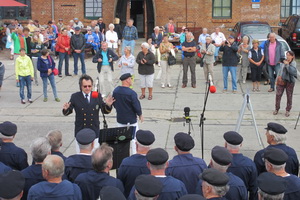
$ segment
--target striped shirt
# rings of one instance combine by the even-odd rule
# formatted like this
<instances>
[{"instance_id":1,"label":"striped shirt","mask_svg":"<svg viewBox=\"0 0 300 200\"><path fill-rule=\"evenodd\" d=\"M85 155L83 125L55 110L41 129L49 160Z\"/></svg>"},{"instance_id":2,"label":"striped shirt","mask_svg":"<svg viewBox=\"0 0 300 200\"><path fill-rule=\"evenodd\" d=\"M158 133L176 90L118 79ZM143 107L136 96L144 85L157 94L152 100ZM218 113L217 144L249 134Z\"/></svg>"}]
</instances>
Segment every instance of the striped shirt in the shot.
<instances>
[{"instance_id":1,"label":"striped shirt","mask_svg":"<svg viewBox=\"0 0 300 200\"><path fill-rule=\"evenodd\" d=\"M125 26L124 30L123 31L123 37L124 39L129 41L132 40L136 40L138 39L138 35L137 28L134 26L128 27L130 26Z\"/></svg>"}]
</instances>

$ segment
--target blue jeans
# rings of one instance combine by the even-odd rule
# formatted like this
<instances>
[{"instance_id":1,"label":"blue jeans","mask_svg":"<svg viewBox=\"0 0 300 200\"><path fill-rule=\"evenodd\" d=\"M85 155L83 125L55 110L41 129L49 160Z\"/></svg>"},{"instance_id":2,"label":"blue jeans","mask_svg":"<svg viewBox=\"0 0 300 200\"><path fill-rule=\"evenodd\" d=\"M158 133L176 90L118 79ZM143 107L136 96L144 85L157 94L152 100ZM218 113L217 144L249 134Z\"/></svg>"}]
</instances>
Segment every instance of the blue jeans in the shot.
<instances>
[{"instance_id":1,"label":"blue jeans","mask_svg":"<svg viewBox=\"0 0 300 200\"><path fill-rule=\"evenodd\" d=\"M77 75L78 73L78 58L80 58L81 64L81 66L82 74L86 74L86 70L84 58L85 55L83 50L81 53L73 53L74 63L74 74Z\"/></svg>"},{"instance_id":2,"label":"blue jeans","mask_svg":"<svg viewBox=\"0 0 300 200\"><path fill-rule=\"evenodd\" d=\"M48 79L49 79L52 89L54 97L56 98L58 97L57 94L56 87L55 78L53 74L49 75L51 76L45 77L41 77L43 82L43 92L44 98L47 98L47 91Z\"/></svg>"},{"instance_id":3,"label":"blue jeans","mask_svg":"<svg viewBox=\"0 0 300 200\"><path fill-rule=\"evenodd\" d=\"M237 81L236 77L237 71L236 73L237 67L238 66L223 66L222 68L223 74L223 78L224 90L227 90L228 80L227 81L228 77L228 72L232 73L231 74L232 82L232 90L235 91L237 90Z\"/></svg>"},{"instance_id":4,"label":"blue jeans","mask_svg":"<svg viewBox=\"0 0 300 200\"><path fill-rule=\"evenodd\" d=\"M275 79L276 78L280 68L280 63L277 63L275 66L267 65L268 71L270 82L270 87L274 90L275 83ZM275 78L274 77L274 71L275 73Z\"/></svg>"},{"instance_id":5,"label":"blue jeans","mask_svg":"<svg viewBox=\"0 0 300 200\"><path fill-rule=\"evenodd\" d=\"M126 46L130 46L131 48L131 54L134 55L135 41L136 40L133 40L129 41L124 39L122 45L122 55L124 55L124 49Z\"/></svg>"},{"instance_id":6,"label":"blue jeans","mask_svg":"<svg viewBox=\"0 0 300 200\"><path fill-rule=\"evenodd\" d=\"M31 77L30 75L28 76L19 76L20 88L20 92L19 92L21 100L24 100L25 99L24 92L24 88L26 85L27 89L27 98L30 99L31 99L32 91L32 84Z\"/></svg>"},{"instance_id":7,"label":"blue jeans","mask_svg":"<svg viewBox=\"0 0 300 200\"><path fill-rule=\"evenodd\" d=\"M58 68L59 74L62 74L62 68L63 60L65 60L65 75L68 75L69 73L69 57L68 53L63 53L59 52L59 63Z\"/></svg>"}]
</instances>

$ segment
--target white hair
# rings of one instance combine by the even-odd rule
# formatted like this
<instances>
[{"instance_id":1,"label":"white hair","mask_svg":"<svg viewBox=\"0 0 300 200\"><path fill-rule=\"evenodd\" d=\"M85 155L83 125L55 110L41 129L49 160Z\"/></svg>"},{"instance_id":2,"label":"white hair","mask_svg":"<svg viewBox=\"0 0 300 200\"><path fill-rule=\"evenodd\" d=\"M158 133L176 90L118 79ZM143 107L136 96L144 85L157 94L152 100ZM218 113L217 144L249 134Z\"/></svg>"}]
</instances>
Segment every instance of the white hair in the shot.
<instances>
[{"instance_id":1,"label":"white hair","mask_svg":"<svg viewBox=\"0 0 300 200\"><path fill-rule=\"evenodd\" d=\"M143 47L149 49L150 47L148 43L147 42L143 42L141 45L141 47Z\"/></svg>"},{"instance_id":2,"label":"white hair","mask_svg":"<svg viewBox=\"0 0 300 200\"><path fill-rule=\"evenodd\" d=\"M58 130L53 130L49 132L48 133L46 136L48 139L51 146L51 150L55 150L59 149L62 144L62 132Z\"/></svg>"},{"instance_id":3,"label":"white hair","mask_svg":"<svg viewBox=\"0 0 300 200\"><path fill-rule=\"evenodd\" d=\"M212 188L212 193L213 193L220 196L225 196L225 194L229 191L230 187L229 185L221 186L214 186L205 181L203 181L203 183Z\"/></svg>"},{"instance_id":4,"label":"white hair","mask_svg":"<svg viewBox=\"0 0 300 200\"><path fill-rule=\"evenodd\" d=\"M229 166L230 165L221 165L217 163L217 162L212 159L211 160L212 164L212 168L217 169L217 170L222 172L226 172Z\"/></svg>"},{"instance_id":5,"label":"white hair","mask_svg":"<svg viewBox=\"0 0 300 200\"><path fill-rule=\"evenodd\" d=\"M124 49L126 49L131 52L131 47L129 46L125 46Z\"/></svg>"},{"instance_id":6,"label":"white hair","mask_svg":"<svg viewBox=\"0 0 300 200\"><path fill-rule=\"evenodd\" d=\"M264 192L259 188L258 189L258 195L260 195L261 199L262 200L283 200L284 196L284 193L279 194L275 195L268 194Z\"/></svg>"},{"instance_id":7,"label":"white hair","mask_svg":"<svg viewBox=\"0 0 300 200\"><path fill-rule=\"evenodd\" d=\"M113 28L115 28L114 24L110 23L108 27L111 28L115 29Z\"/></svg>"},{"instance_id":8,"label":"white hair","mask_svg":"<svg viewBox=\"0 0 300 200\"><path fill-rule=\"evenodd\" d=\"M203 28L203 31L208 31L208 29L207 28Z\"/></svg>"},{"instance_id":9,"label":"white hair","mask_svg":"<svg viewBox=\"0 0 300 200\"><path fill-rule=\"evenodd\" d=\"M286 144L285 143L286 139L286 135L284 134L279 134L269 130L269 134L275 137L274 138L274 139L277 144L280 143Z\"/></svg>"},{"instance_id":10,"label":"white hair","mask_svg":"<svg viewBox=\"0 0 300 200\"><path fill-rule=\"evenodd\" d=\"M5 139L13 139L14 138L14 134L13 136L9 136L3 135L1 132L0 134L0 138Z\"/></svg>"},{"instance_id":11,"label":"white hair","mask_svg":"<svg viewBox=\"0 0 300 200\"><path fill-rule=\"evenodd\" d=\"M35 139L31 145L30 144L31 154L32 156L34 161L37 162L43 162L47 155L51 153L51 146L47 138L45 137L40 137L36 139Z\"/></svg>"}]
</instances>

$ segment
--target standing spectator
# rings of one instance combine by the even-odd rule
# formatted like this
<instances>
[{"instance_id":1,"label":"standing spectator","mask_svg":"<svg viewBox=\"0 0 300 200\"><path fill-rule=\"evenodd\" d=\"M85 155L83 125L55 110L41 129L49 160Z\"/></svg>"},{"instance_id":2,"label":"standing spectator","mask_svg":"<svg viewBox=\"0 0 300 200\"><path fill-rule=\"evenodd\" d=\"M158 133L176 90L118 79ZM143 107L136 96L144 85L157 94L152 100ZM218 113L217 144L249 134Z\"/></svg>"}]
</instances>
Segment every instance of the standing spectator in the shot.
<instances>
[{"instance_id":1,"label":"standing spectator","mask_svg":"<svg viewBox=\"0 0 300 200\"><path fill-rule=\"evenodd\" d=\"M284 53L282 48L282 44L276 39L276 34L274 33L270 33L269 38L269 40L265 42L264 53L265 57L265 61L267 65L270 82L270 88L268 91L268 92L272 92L274 91L275 83L275 79L276 78L280 69L280 62L282 62L285 58ZM274 79L274 74L275 72L275 77Z\"/></svg>"},{"instance_id":2,"label":"standing spectator","mask_svg":"<svg viewBox=\"0 0 300 200\"><path fill-rule=\"evenodd\" d=\"M2 87L4 77L5 69L5 67L3 63L1 61L0 64L0 92Z\"/></svg>"},{"instance_id":3,"label":"standing spectator","mask_svg":"<svg viewBox=\"0 0 300 200\"><path fill-rule=\"evenodd\" d=\"M58 30L61 31L64 27L65 29L65 26L63 22L63 19L60 18L57 24Z\"/></svg>"},{"instance_id":4,"label":"standing spectator","mask_svg":"<svg viewBox=\"0 0 300 200\"><path fill-rule=\"evenodd\" d=\"M62 34L57 38L56 49L59 53L59 62L58 69L59 73L58 76L61 77L62 77L62 70L63 60L65 60L65 76L71 76L71 74L69 74L69 63L70 45L70 37L66 34L68 33L66 29L63 29L62 32Z\"/></svg>"},{"instance_id":5,"label":"standing spectator","mask_svg":"<svg viewBox=\"0 0 300 200\"><path fill-rule=\"evenodd\" d=\"M8 29L10 28L7 28L7 32L6 33L7 37L6 48L9 49L10 49L10 60L13 60L14 58L14 41L11 36L12 36L12 32L14 32L14 28Z\"/></svg>"},{"instance_id":6,"label":"standing spectator","mask_svg":"<svg viewBox=\"0 0 300 200\"><path fill-rule=\"evenodd\" d=\"M31 58L32 58L31 51L31 47L32 37L30 35L30 31L26 26L23 30L24 38L25 36L26 45L26 49L27 55Z\"/></svg>"},{"instance_id":7,"label":"standing spectator","mask_svg":"<svg viewBox=\"0 0 300 200\"><path fill-rule=\"evenodd\" d=\"M138 38L138 32L136 27L134 26L133 25L134 21L133 19L129 19L127 22L127 27L126 25L123 31L122 38L123 36L122 50L122 54L124 54L124 50L125 46L130 46L131 48L132 53L134 56L135 40L139 39Z\"/></svg>"},{"instance_id":8,"label":"standing spectator","mask_svg":"<svg viewBox=\"0 0 300 200\"><path fill-rule=\"evenodd\" d=\"M176 31L176 26L173 20L174 20L171 16L169 19L169 22L164 26L166 33L175 33Z\"/></svg>"},{"instance_id":9,"label":"standing spectator","mask_svg":"<svg viewBox=\"0 0 300 200\"><path fill-rule=\"evenodd\" d=\"M167 87L172 87L170 79L170 73L171 73L170 69L170 65L168 63L168 58L171 53L172 48L173 50L173 44L168 41L168 37L169 36L165 35L163 37L162 43L160 43L159 49L161 56L161 66L162 72L161 83L161 87L164 88L166 84Z\"/></svg>"},{"instance_id":10,"label":"standing spectator","mask_svg":"<svg viewBox=\"0 0 300 200\"><path fill-rule=\"evenodd\" d=\"M237 93L237 89L236 70L238 63L237 50L238 52L238 46L234 40L235 40L233 36L230 35L227 40L222 43L222 45L219 50L222 51L223 51L222 63L223 79L224 89L223 87L223 92L227 92L228 80L228 72L230 72L232 80L232 91L234 94Z\"/></svg>"},{"instance_id":11,"label":"standing spectator","mask_svg":"<svg viewBox=\"0 0 300 200\"><path fill-rule=\"evenodd\" d=\"M100 31L103 35L104 34L106 27L105 23L104 23L102 18L99 18L98 21L98 23L97 23L100 29Z\"/></svg>"},{"instance_id":12,"label":"standing spectator","mask_svg":"<svg viewBox=\"0 0 300 200\"><path fill-rule=\"evenodd\" d=\"M101 188L105 186L112 186L116 187L121 190L122 194L124 192L124 188L122 183L120 180L113 177L109 175L109 173L113 165L113 148L104 143L92 153L92 159L93 169L88 172L82 173L76 178L75 183L81 188L82 194L83 199L95 200L99 198Z\"/></svg>"},{"instance_id":13,"label":"standing spectator","mask_svg":"<svg viewBox=\"0 0 300 200\"><path fill-rule=\"evenodd\" d=\"M202 43L201 50L202 55L204 56L203 61L204 65L203 66L204 76L207 83L209 81L208 76L209 72L213 81L214 79L213 67L214 59L215 47L212 43L212 38L209 36L207 36L205 40L205 43L201 42Z\"/></svg>"},{"instance_id":14,"label":"standing spectator","mask_svg":"<svg viewBox=\"0 0 300 200\"><path fill-rule=\"evenodd\" d=\"M14 54L17 56L14 56L14 59L16 59L20 53L20 49L22 48L25 49L25 54L27 50L26 40L23 33L23 28L17 27L12 33L11 37L14 42Z\"/></svg>"},{"instance_id":15,"label":"standing spectator","mask_svg":"<svg viewBox=\"0 0 300 200\"><path fill-rule=\"evenodd\" d=\"M114 23L115 29L114 29L118 36L118 47L116 51L118 56L121 57L120 50L121 40L122 42L121 38L122 40L122 28L120 24L120 20L119 18L115 18L114 21Z\"/></svg>"},{"instance_id":16,"label":"standing spectator","mask_svg":"<svg viewBox=\"0 0 300 200\"><path fill-rule=\"evenodd\" d=\"M217 27L215 28L215 32L211 34L212 40L213 40L213 44L214 44L216 48L215 51L215 61L214 65L217 65L217 62L220 48L226 40L225 36L221 31L220 33L220 29L221 28Z\"/></svg>"},{"instance_id":17,"label":"standing spectator","mask_svg":"<svg viewBox=\"0 0 300 200\"><path fill-rule=\"evenodd\" d=\"M292 102L293 94L295 83L295 78L297 78L297 71L295 59L295 55L293 51L289 51L285 54L287 59L283 61L283 64L282 64L277 77L276 93L276 97L275 110L272 114L277 115L280 108L280 106L281 98L284 92L286 89L287 103L285 116L289 118L291 107L292 109Z\"/></svg>"},{"instance_id":18,"label":"standing spectator","mask_svg":"<svg viewBox=\"0 0 300 200\"><path fill-rule=\"evenodd\" d=\"M268 71L267 66L267 65L264 61L264 65L262 70L265 80L264 85L269 85L270 83ZM260 43L259 47L264 51L264 49L266 41L270 40L269 39L270 32L269 34L268 32L267 39L267 40Z\"/></svg>"},{"instance_id":19,"label":"standing spectator","mask_svg":"<svg viewBox=\"0 0 300 200\"><path fill-rule=\"evenodd\" d=\"M183 44L186 40L186 35L189 31L189 29L183 26L182 28L182 32L180 34L180 39L179 40L182 47L182 42Z\"/></svg>"},{"instance_id":20,"label":"standing spectator","mask_svg":"<svg viewBox=\"0 0 300 200\"><path fill-rule=\"evenodd\" d=\"M36 28L37 28L34 24L33 20L29 19L31 20L28 20L27 28L29 29L31 33L33 33L35 29Z\"/></svg>"},{"instance_id":21,"label":"standing spectator","mask_svg":"<svg viewBox=\"0 0 300 200\"><path fill-rule=\"evenodd\" d=\"M34 70L33 65L31 60L26 54L26 53L25 49L21 48L20 51L20 56L16 59L15 68L15 73L17 82L19 82L20 86L20 92L21 104L25 104L24 88L26 85L27 89L27 96L29 103L32 103L33 102L31 98L32 96L32 84L31 82L34 78Z\"/></svg>"},{"instance_id":22,"label":"standing spectator","mask_svg":"<svg viewBox=\"0 0 300 200\"><path fill-rule=\"evenodd\" d=\"M238 53L241 54L242 57L241 66L238 67L238 78L239 82L246 83L247 74L249 65L248 53L250 49L249 41L249 37L248 36L244 36L242 40L242 42L239 46Z\"/></svg>"},{"instance_id":23,"label":"standing spectator","mask_svg":"<svg viewBox=\"0 0 300 200\"><path fill-rule=\"evenodd\" d=\"M66 158L63 154L63 153L60 152L60 148L61 148L63 143L62 142L62 132L58 130L53 130L49 132L48 133L46 136L48 139L51 146L51 155L57 155L61 157L65 162Z\"/></svg>"},{"instance_id":24,"label":"standing spectator","mask_svg":"<svg viewBox=\"0 0 300 200\"><path fill-rule=\"evenodd\" d=\"M47 92L48 80L49 79L52 89L54 97L56 102L60 102L60 100L57 95L55 79L53 72L53 70L55 67L55 63L51 56L50 57L49 52L47 49L43 49L41 52L41 56L38 57L37 66L37 68L40 72L40 76L43 82L43 88L44 102L47 102L48 100Z\"/></svg>"},{"instance_id":25,"label":"standing spectator","mask_svg":"<svg viewBox=\"0 0 300 200\"><path fill-rule=\"evenodd\" d=\"M74 21L73 28L78 27L80 27L82 29L84 26L82 22L78 20L80 19L76 18L72 19L74 20L73 23Z\"/></svg>"},{"instance_id":26,"label":"standing spectator","mask_svg":"<svg viewBox=\"0 0 300 200\"><path fill-rule=\"evenodd\" d=\"M21 148L16 146L13 142L16 136L17 131L17 127L14 123L7 121L6 121L0 124L0 137L1 141L0 150L0 162L1 162L10 167L14 170L22 170L28 167L27 156L26 152Z\"/></svg>"},{"instance_id":27,"label":"standing spectator","mask_svg":"<svg viewBox=\"0 0 300 200\"><path fill-rule=\"evenodd\" d=\"M106 32L105 37L106 41L108 45L108 48L110 48L114 50L115 52L118 47L118 35L114 30L115 26L113 24L109 24L109 30Z\"/></svg>"},{"instance_id":28,"label":"standing spectator","mask_svg":"<svg viewBox=\"0 0 300 200\"><path fill-rule=\"evenodd\" d=\"M145 98L145 94L146 88L147 86L149 93L148 100L152 100L153 96L153 87L154 73L154 69L155 57L153 53L149 51L149 44L145 42L141 44L142 51L138 53L136 60L136 61L138 64L138 72L140 76L140 81L141 81L140 85L142 94L141 95L139 98L139 99L143 99Z\"/></svg>"},{"instance_id":29,"label":"standing spectator","mask_svg":"<svg viewBox=\"0 0 300 200\"><path fill-rule=\"evenodd\" d=\"M132 77L132 84L134 81L134 72L135 58L131 53L131 48L130 46L126 46L124 49L125 54L120 58L118 65L121 69L121 75L128 73L130 73Z\"/></svg>"},{"instance_id":30,"label":"standing spectator","mask_svg":"<svg viewBox=\"0 0 300 200\"><path fill-rule=\"evenodd\" d=\"M99 43L97 35L93 32L92 31L90 27L88 28L87 29L87 33L85 34L86 46L85 48L93 48L93 55L95 55L95 51L96 52L98 51L100 46L100 41Z\"/></svg>"},{"instance_id":31,"label":"standing spectator","mask_svg":"<svg viewBox=\"0 0 300 200\"><path fill-rule=\"evenodd\" d=\"M196 60L195 55L197 43L194 41L194 37L192 33L190 32L189 31L186 35L186 41L182 43L182 49L184 57L183 62L183 71L182 88L184 88L187 86L188 80L187 76L188 70L189 66L190 67L191 77L191 86L194 88L196 88L196 68L195 70L196 64Z\"/></svg>"},{"instance_id":32,"label":"standing spectator","mask_svg":"<svg viewBox=\"0 0 300 200\"><path fill-rule=\"evenodd\" d=\"M263 65L264 58L264 54L262 49L259 46L258 48L259 42L258 40L253 40L252 42L253 46L251 50L249 52L248 58L250 62L251 75L253 86L253 92L255 91L259 92L261 90L259 89L261 78L261 73Z\"/></svg>"},{"instance_id":33,"label":"standing spectator","mask_svg":"<svg viewBox=\"0 0 300 200\"><path fill-rule=\"evenodd\" d=\"M100 90L103 96L105 96L113 90L112 73L114 71L113 62L114 61L118 60L118 56L110 49L108 49L107 44L106 42L103 42L101 46L101 50L99 50L93 58L92 62L95 63L97 63L97 68L99 75L100 86ZM105 79L105 75L106 75L107 81L106 83Z\"/></svg>"},{"instance_id":34,"label":"standing spectator","mask_svg":"<svg viewBox=\"0 0 300 200\"><path fill-rule=\"evenodd\" d=\"M47 138L45 137L39 137L34 140L30 146L30 149L32 157L34 164L22 170L21 172L25 179L25 183L24 192L22 200L27 200L27 197L29 189L34 185L45 180L43 176L42 167L43 162L46 157L51 154L51 147Z\"/></svg>"},{"instance_id":35,"label":"standing spectator","mask_svg":"<svg viewBox=\"0 0 300 200\"><path fill-rule=\"evenodd\" d=\"M161 53L159 48L162 41L163 35L159 32L159 28L157 25L154 29L154 34L153 32L151 36L152 40L152 44L154 47L154 51L156 52L153 52L155 56L156 54L157 59L157 63L159 67L161 65L160 60L161 62Z\"/></svg>"},{"instance_id":36,"label":"standing spectator","mask_svg":"<svg viewBox=\"0 0 300 200\"><path fill-rule=\"evenodd\" d=\"M30 45L31 47L31 51L32 61L34 68L34 76L35 84L38 85L37 72L38 66L37 68L38 59L41 55L41 51L44 49L44 45L43 44L38 37L39 36L34 35L33 38L33 39Z\"/></svg>"},{"instance_id":37,"label":"standing spectator","mask_svg":"<svg viewBox=\"0 0 300 200\"><path fill-rule=\"evenodd\" d=\"M78 58L80 58L82 75L83 74L86 74L86 69L84 57L85 51L84 51L86 43L85 37L82 35L80 30L82 30L78 27L76 27L75 30L75 34L72 35L71 40L71 47L73 52L74 64L74 75L78 75Z\"/></svg>"},{"instance_id":38,"label":"standing spectator","mask_svg":"<svg viewBox=\"0 0 300 200\"><path fill-rule=\"evenodd\" d=\"M76 184L72 183L67 180L63 180L62 177L64 173L64 169L65 167L64 162L62 158L56 155L48 155L44 160L42 164L42 168L43 176L46 181L40 182L31 187L28 193L28 200L41 199L63 199L78 200L82 200L82 195L80 189Z\"/></svg>"},{"instance_id":39,"label":"standing spectator","mask_svg":"<svg viewBox=\"0 0 300 200\"><path fill-rule=\"evenodd\" d=\"M99 113L100 109L105 115L111 112L113 102L113 98L109 95L106 99L106 103L104 103L100 94L97 99L91 98L91 93L93 85L93 79L89 76L85 74L80 77L79 82L80 91L73 94L72 95L68 103L64 103L62 112L66 116L72 113L74 108L76 113L75 120L75 128L74 132L76 137L77 132L85 128L89 128L95 131L98 138L100 128Z\"/></svg>"},{"instance_id":40,"label":"standing spectator","mask_svg":"<svg viewBox=\"0 0 300 200\"><path fill-rule=\"evenodd\" d=\"M207 28L203 28L202 30L202 34L200 34L198 39L198 43L200 47L204 44L206 43L206 39L209 35L210 36L207 32L208 32Z\"/></svg>"}]
</instances>

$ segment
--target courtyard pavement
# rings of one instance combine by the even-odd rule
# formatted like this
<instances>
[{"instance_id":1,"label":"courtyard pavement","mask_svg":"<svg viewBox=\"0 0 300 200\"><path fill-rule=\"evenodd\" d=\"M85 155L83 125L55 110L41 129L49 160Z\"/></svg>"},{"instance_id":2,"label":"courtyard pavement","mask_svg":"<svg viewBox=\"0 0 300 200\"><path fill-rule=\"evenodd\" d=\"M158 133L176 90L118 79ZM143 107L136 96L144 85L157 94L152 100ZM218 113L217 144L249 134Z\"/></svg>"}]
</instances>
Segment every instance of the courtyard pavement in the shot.
<instances>
[{"instance_id":1,"label":"courtyard pavement","mask_svg":"<svg viewBox=\"0 0 300 200\"><path fill-rule=\"evenodd\" d=\"M16 86L13 61L9 60L8 51L0 51L0 61L4 63L6 68L4 83L0 95L0 122L11 121L17 124L18 130L14 143L26 150L31 164L30 150L29 146L34 139L40 136L45 136L50 130L57 129L63 131L63 144L61 151L67 156L75 153L74 128L74 114L63 116L61 111L64 102L68 102L71 94L79 90L78 83L79 76L56 78L57 89L61 102L55 102L49 85L48 90L48 102L43 102L42 82L39 76L39 86L33 84L32 91L33 104L20 104L19 90ZM287 144L295 149L300 156L300 125L294 130L295 125L300 109L300 91L299 82L296 83L293 100L293 106L290 117L284 117L287 96L283 95L281 106L282 108L277 116L273 115L275 100L275 92L267 93L269 86L261 85L261 92L251 92L252 86L251 80L247 80L246 84L238 85L238 94L233 94L230 89L227 93L222 93L223 86L222 75L222 67L220 63L214 67L215 84L217 92L209 95L205 114L204 135L204 160L209 163L211 149L216 145L224 145L223 133L235 129L244 98L243 93L250 89L249 96L252 104L259 133L265 146L267 145L265 135L265 129L267 122L275 122L280 123L288 129L287 138ZM187 88L181 88L182 76L182 67L180 63L171 67L171 80L172 88L160 88L160 80L154 80L153 100L143 99L141 103L145 122L139 124L140 129L150 130L155 134L156 140L153 147L165 148L169 153L171 159L175 154L173 137L178 132L188 132L188 125L184 125L184 107L190 107L190 113L192 125L191 135L195 140L195 147L191 152L196 156L201 157L201 146L199 122L204 103L205 85L203 70L198 63L196 68L197 88L192 88L189 81ZM244 138L242 153L252 159L256 151L262 148L259 144L254 126L251 119L250 111L246 108L242 124L240 128L240 133ZM96 64L91 62L93 56L89 55L86 59L87 73L93 77L97 78ZM108 127L116 127L115 109L111 114L107 115ZM119 78L120 72L119 68L115 65L115 70L113 74L115 87L120 84ZM136 66L136 78L134 84L134 89L140 96L139 79ZM70 58L70 74L73 69L73 59ZM135 56L140 49L138 41L135 51ZM155 66L155 75L160 69ZM229 81L229 90L231 87L231 81ZM101 129L102 127L102 116L101 118Z\"/></svg>"}]
</instances>

